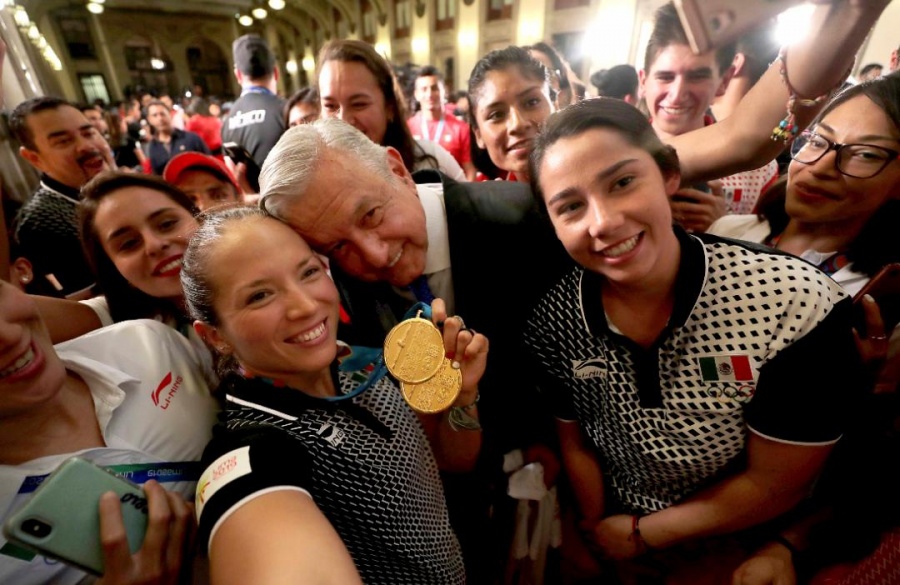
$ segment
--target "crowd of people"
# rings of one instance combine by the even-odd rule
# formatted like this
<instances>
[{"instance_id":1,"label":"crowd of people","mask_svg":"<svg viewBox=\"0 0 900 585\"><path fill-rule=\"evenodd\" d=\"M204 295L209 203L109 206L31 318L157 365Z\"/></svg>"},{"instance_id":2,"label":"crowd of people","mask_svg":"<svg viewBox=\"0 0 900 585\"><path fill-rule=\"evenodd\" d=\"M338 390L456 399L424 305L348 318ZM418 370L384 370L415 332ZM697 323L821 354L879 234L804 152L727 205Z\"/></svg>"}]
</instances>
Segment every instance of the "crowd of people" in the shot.
<instances>
[{"instance_id":1,"label":"crowd of people","mask_svg":"<svg viewBox=\"0 0 900 585\"><path fill-rule=\"evenodd\" d=\"M894 228L900 217L900 72L846 84L855 53L889 2L845 0L817 5L813 35L781 51L751 33L737 44L694 55L671 3L656 11L642 70L619 66L590 77L601 96L590 98L559 52L545 42L490 51L476 63L463 96L450 97L440 69L424 65L404 89L392 65L364 41L330 39L319 52L314 86L279 97L277 60L263 38L246 34L232 43L239 96L222 115L202 97L180 110L162 98L132 99L121 113L43 95L14 106L9 123L23 159L40 172L40 185L19 209L6 205L0 305L0 490L9 516L55 466L75 454L113 471L126 464L143 469L152 522L142 548L129 554L114 504L100 500L106 583L483 583L900 584L900 515L891 467L900 455L900 335L892 335L894 309L858 292L900 259ZM411 383L386 371L385 337L411 318L438 341L422 353L444 360L439 377L458 381L459 393L439 412L417 412L404 398ZM536 490L558 494L553 560L523 568L516 541L536 528L508 492L508 472L523 465L539 470ZM77 583L92 578L76 567L30 555L5 542L0 548L0 582Z\"/></svg>"}]
</instances>

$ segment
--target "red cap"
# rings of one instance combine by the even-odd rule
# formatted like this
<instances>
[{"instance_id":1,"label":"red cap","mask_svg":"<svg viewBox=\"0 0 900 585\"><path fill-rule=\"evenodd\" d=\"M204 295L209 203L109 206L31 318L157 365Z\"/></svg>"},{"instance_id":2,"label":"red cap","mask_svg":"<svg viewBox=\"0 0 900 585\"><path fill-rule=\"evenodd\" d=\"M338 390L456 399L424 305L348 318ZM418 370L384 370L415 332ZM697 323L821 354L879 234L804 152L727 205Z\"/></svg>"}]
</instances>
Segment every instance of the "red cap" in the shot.
<instances>
[{"instance_id":1,"label":"red cap","mask_svg":"<svg viewBox=\"0 0 900 585\"><path fill-rule=\"evenodd\" d=\"M212 156L197 152L187 152L176 155L168 162L163 173L163 177L165 181L171 184L176 184L181 175L187 170L208 170L227 179L235 188L236 194L240 195L242 191L234 177L225 164L220 160Z\"/></svg>"}]
</instances>

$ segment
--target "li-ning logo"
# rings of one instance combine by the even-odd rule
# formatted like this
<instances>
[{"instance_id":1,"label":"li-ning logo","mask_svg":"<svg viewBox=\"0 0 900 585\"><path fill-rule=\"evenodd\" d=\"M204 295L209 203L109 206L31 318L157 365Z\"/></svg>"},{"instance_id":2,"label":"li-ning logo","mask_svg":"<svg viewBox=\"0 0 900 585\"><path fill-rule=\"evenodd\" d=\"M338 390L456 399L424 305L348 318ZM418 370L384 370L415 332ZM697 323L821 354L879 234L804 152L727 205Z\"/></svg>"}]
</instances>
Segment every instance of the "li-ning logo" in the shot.
<instances>
[{"instance_id":1,"label":"li-ning logo","mask_svg":"<svg viewBox=\"0 0 900 585\"><path fill-rule=\"evenodd\" d=\"M573 374L576 379L586 379L602 377L606 376L606 370L603 366L604 362L601 358L593 358L586 360L572 360L572 368Z\"/></svg>"},{"instance_id":2,"label":"li-ning logo","mask_svg":"<svg viewBox=\"0 0 900 585\"><path fill-rule=\"evenodd\" d=\"M323 423L316 434L335 447L339 446L344 440L346 435L344 431L331 424Z\"/></svg>"},{"instance_id":3,"label":"li-ning logo","mask_svg":"<svg viewBox=\"0 0 900 585\"><path fill-rule=\"evenodd\" d=\"M132 493L127 493L120 497L121 502L125 504L129 504L137 510L146 515L148 511L147 499Z\"/></svg>"},{"instance_id":4,"label":"li-ning logo","mask_svg":"<svg viewBox=\"0 0 900 585\"><path fill-rule=\"evenodd\" d=\"M174 378L174 383L172 383L173 379L173 375L171 371L162 379L157 388L151 394L151 398L154 404L164 410L170 406L171 400L182 384L183 379L180 375ZM172 384L163 398L161 398L163 391Z\"/></svg>"}]
</instances>

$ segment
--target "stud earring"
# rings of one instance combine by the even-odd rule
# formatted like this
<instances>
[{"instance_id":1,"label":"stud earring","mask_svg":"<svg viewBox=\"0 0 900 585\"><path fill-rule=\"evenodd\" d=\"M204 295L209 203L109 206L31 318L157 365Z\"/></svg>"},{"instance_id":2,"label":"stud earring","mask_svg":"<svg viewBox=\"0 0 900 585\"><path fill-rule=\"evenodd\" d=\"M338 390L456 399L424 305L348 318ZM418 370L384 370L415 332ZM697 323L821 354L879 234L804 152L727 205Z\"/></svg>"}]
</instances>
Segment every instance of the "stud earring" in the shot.
<instances>
[{"instance_id":1,"label":"stud earring","mask_svg":"<svg viewBox=\"0 0 900 585\"><path fill-rule=\"evenodd\" d=\"M22 275L20 278L20 280L23 284L27 284L31 282L32 278L30 276L26 275Z\"/></svg>"}]
</instances>

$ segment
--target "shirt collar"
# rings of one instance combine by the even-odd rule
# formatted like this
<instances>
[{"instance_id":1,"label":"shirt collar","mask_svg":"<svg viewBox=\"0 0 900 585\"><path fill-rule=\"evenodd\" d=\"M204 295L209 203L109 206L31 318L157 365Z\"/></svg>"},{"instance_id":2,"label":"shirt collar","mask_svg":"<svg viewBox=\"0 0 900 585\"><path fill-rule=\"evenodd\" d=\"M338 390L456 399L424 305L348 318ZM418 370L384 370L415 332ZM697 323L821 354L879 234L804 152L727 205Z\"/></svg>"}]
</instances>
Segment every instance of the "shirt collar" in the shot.
<instances>
[{"instance_id":1,"label":"shirt collar","mask_svg":"<svg viewBox=\"0 0 900 585\"><path fill-rule=\"evenodd\" d=\"M54 179L45 173L41 173L41 183L44 188L51 190L77 201L80 196L80 189L71 187L60 182Z\"/></svg>"},{"instance_id":2,"label":"shirt collar","mask_svg":"<svg viewBox=\"0 0 900 585\"><path fill-rule=\"evenodd\" d=\"M67 352L62 348L57 348L58 353L67 370L74 372L80 376L90 388L101 433L105 436L106 429L114 411L124 402L126 395L125 384L141 384L140 380L118 369L86 357Z\"/></svg>"},{"instance_id":3,"label":"shirt collar","mask_svg":"<svg viewBox=\"0 0 900 585\"><path fill-rule=\"evenodd\" d=\"M416 185L418 195L425 213L428 244L425 267L425 274L432 274L450 268L451 264L450 260L449 235L447 224L447 215L444 200L442 183L422 184Z\"/></svg>"},{"instance_id":4,"label":"shirt collar","mask_svg":"<svg viewBox=\"0 0 900 585\"><path fill-rule=\"evenodd\" d=\"M670 328L683 326L693 311L696 302L705 284L707 271L707 260L705 248L699 239L689 234L677 225L673 227L681 250L680 263L674 287L674 303L668 326ZM601 287L603 276L583 269L580 281L580 300L586 326L592 335L603 335L610 331L602 301Z\"/></svg>"}]
</instances>

